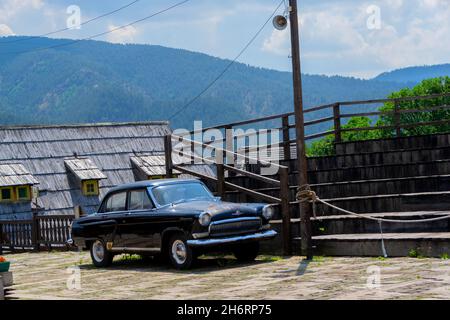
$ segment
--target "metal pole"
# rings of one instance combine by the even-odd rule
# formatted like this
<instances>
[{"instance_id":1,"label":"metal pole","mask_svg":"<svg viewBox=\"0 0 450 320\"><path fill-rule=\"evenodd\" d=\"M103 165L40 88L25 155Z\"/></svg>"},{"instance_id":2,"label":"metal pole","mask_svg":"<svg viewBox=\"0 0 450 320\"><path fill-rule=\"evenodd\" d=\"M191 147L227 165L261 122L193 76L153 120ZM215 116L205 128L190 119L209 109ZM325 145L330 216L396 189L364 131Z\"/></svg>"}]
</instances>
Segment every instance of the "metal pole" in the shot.
<instances>
[{"instance_id":1,"label":"metal pole","mask_svg":"<svg viewBox=\"0 0 450 320\"><path fill-rule=\"evenodd\" d=\"M297 0L289 0L290 22L292 59L294 99L295 118L296 130L297 160L299 176L298 177L298 182L299 186L304 186L308 184L307 173L307 166L304 124L302 86L301 77L300 54L299 34L298 25L298 17ZM301 238L301 246L302 254L306 255L307 259L312 259L313 256L312 252L311 215L312 208L310 203L306 202L300 203L300 214L301 226L300 230Z\"/></svg>"}]
</instances>

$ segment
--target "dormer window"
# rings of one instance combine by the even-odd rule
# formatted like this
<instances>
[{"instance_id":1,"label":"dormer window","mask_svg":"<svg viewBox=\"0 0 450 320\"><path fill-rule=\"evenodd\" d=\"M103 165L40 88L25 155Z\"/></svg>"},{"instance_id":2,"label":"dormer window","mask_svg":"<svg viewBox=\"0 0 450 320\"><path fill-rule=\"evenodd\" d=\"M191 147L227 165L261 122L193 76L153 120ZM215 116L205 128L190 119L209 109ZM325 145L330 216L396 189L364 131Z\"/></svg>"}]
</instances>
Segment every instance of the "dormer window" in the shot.
<instances>
[{"instance_id":1,"label":"dormer window","mask_svg":"<svg viewBox=\"0 0 450 320\"><path fill-rule=\"evenodd\" d=\"M29 186L17 186L16 189L17 200L20 201L30 201L31 199L31 191Z\"/></svg>"},{"instance_id":2,"label":"dormer window","mask_svg":"<svg viewBox=\"0 0 450 320\"><path fill-rule=\"evenodd\" d=\"M33 185L38 184L38 182L26 169L22 164L18 163L19 164L0 164L0 202L5 203L26 202L31 201L31 189Z\"/></svg>"},{"instance_id":3,"label":"dormer window","mask_svg":"<svg viewBox=\"0 0 450 320\"><path fill-rule=\"evenodd\" d=\"M7 202L12 201L14 200L13 193L13 187L1 187L0 190L0 201L3 202Z\"/></svg>"},{"instance_id":4,"label":"dormer window","mask_svg":"<svg viewBox=\"0 0 450 320\"><path fill-rule=\"evenodd\" d=\"M97 180L87 180L82 182L83 192L84 195L89 196L98 196L99 194L99 181Z\"/></svg>"},{"instance_id":5,"label":"dormer window","mask_svg":"<svg viewBox=\"0 0 450 320\"><path fill-rule=\"evenodd\" d=\"M76 158L72 159L67 159L64 161L67 168L76 178L80 187L81 191L84 196L98 196L100 187L99 186L99 181L107 178L95 164L90 159L86 158Z\"/></svg>"},{"instance_id":6,"label":"dormer window","mask_svg":"<svg viewBox=\"0 0 450 320\"><path fill-rule=\"evenodd\" d=\"M137 156L131 157L131 161L136 180L153 180L162 179L166 178L165 155L143 155L141 156ZM179 176L180 172L174 169L172 178L176 178Z\"/></svg>"}]
</instances>

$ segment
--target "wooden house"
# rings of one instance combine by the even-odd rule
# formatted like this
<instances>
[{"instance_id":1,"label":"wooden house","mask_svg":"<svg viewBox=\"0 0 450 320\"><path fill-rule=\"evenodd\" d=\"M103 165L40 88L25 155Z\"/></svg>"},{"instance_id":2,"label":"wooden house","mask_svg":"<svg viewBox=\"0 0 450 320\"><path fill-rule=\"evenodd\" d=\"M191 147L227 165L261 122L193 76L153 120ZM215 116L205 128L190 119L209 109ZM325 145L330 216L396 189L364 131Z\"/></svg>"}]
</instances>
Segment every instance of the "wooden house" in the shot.
<instances>
[{"instance_id":1,"label":"wooden house","mask_svg":"<svg viewBox=\"0 0 450 320\"><path fill-rule=\"evenodd\" d=\"M147 179L157 179L165 177L164 136L171 133L168 122L147 122L143 123L117 123L46 126L20 126L0 127L0 219L28 219L33 211L45 214L73 214L76 210L88 214L96 210L102 197L108 189L117 185ZM211 170L205 166L195 166L200 170L211 176Z\"/></svg>"}]
</instances>

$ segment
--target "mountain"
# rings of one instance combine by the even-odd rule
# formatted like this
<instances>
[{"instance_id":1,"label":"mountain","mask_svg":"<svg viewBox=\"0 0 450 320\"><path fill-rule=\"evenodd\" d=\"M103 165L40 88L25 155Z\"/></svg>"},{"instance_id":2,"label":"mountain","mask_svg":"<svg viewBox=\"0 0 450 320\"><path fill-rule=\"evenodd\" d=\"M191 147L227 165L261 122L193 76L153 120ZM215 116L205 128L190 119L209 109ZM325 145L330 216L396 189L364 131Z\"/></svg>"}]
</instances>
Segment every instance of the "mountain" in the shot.
<instances>
[{"instance_id":1,"label":"mountain","mask_svg":"<svg viewBox=\"0 0 450 320\"><path fill-rule=\"evenodd\" d=\"M450 64L440 64L442 65L422 66L411 67L399 69L392 71L383 73L373 79L376 81L384 81L406 83L411 83L416 84L420 82L425 79L438 77L445 76L450 76Z\"/></svg>"},{"instance_id":2,"label":"mountain","mask_svg":"<svg viewBox=\"0 0 450 320\"><path fill-rule=\"evenodd\" d=\"M122 45L96 41L75 41L64 39L6 37L0 39L0 124L31 124L170 120L172 127L192 128L193 120L203 120L203 125L207 126L291 111L293 107L291 74L237 63L232 66L225 75L196 100L188 104L193 98L198 96L227 66L230 61L217 58L200 53L151 45ZM381 79L364 80L337 76L303 75L305 106L309 107L344 100L382 98L406 85L395 80L388 81L380 74ZM320 117L323 113L308 116Z\"/></svg>"}]
</instances>

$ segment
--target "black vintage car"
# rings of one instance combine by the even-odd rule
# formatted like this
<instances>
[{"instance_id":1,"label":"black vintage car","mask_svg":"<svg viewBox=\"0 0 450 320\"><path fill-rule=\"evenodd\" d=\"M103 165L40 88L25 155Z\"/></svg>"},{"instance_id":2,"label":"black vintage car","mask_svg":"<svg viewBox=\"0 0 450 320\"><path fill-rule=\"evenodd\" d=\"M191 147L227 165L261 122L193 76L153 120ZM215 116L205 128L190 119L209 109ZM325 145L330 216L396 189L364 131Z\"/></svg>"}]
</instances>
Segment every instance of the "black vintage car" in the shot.
<instances>
[{"instance_id":1,"label":"black vintage car","mask_svg":"<svg viewBox=\"0 0 450 320\"><path fill-rule=\"evenodd\" d=\"M115 187L106 194L97 213L73 221L70 243L90 250L92 261L96 267L105 267L110 265L115 254L134 253L146 256L159 254L163 257L169 257L173 265L179 269L188 269L197 256L208 251L230 251L240 260L250 261L255 259L259 251L259 241L275 237L276 232L270 229L269 221L273 215L273 207L265 204L240 204L224 202L214 196L201 181L193 179L165 179L140 182Z\"/></svg>"}]
</instances>

